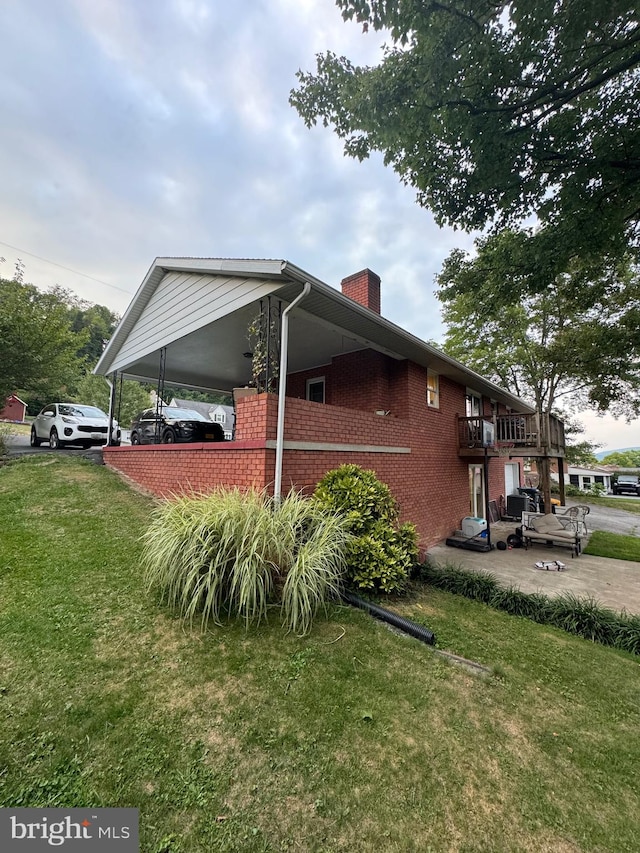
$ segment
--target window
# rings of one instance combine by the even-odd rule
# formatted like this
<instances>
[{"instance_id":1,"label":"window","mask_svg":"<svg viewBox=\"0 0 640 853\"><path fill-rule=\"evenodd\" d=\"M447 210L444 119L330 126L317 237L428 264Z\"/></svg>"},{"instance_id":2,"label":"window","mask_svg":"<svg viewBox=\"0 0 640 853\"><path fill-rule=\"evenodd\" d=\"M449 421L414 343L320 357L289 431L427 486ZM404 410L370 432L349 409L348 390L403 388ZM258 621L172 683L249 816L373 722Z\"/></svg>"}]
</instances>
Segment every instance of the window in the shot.
<instances>
[{"instance_id":1,"label":"window","mask_svg":"<svg viewBox=\"0 0 640 853\"><path fill-rule=\"evenodd\" d=\"M214 415L214 419L213 419L215 423L224 424L226 419L224 411L216 411Z\"/></svg>"},{"instance_id":2,"label":"window","mask_svg":"<svg viewBox=\"0 0 640 853\"><path fill-rule=\"evenodd\" d=\"M325 378L323 377L316 378L307 380L306 387L306 399L311 402L324 403L325 401Z\"/></svg>"},{"instance_id":3,"label":"window","mask_svg":"<svg viewBox=\"0 0 640 853\"><path fill-rule=\"evenodd\" d=\"M480 395L468 388L465 397L465 401L466 417L479 417L482 412L482 399Z\"/></svg>"},{"instance_id":4,"label":"window","mask_svg":"<svg viewBox=\"0 0 640 853\"><path fill-rule=\"evenodd\" d=\"M569 479L570 485L574 486L579 487L579 479L578 475L573 474L569 474Z\"/></svg>"},{"instance_id":5,"label":"window","mask_svg":"<svg viewBox=\"0 0 640 853\"><path fill-rule=\"evenodd\" d=\"M427 389L426 393L427 399L427 406L435 408L439 408L439 375L427 369Z\"/></svg>"}]
</instances>

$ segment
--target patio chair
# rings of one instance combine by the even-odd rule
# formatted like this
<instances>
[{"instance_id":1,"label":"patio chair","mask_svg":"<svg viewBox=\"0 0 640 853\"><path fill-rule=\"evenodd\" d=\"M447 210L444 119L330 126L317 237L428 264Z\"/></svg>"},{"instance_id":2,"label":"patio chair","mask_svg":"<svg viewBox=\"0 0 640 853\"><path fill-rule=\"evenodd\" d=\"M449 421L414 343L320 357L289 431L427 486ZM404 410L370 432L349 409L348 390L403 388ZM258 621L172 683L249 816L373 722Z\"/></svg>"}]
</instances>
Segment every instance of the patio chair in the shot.
<instances>
[{"instance_id":1,"label":"patio chair","mask_svg":"<svg viewBox=\"0 0 640 853\"><path fill-rule=\"evenodd\" d=\"M588 536L588 530L586 522L586 517L590 511L590 507L587 505L576 505L564 509L564 511L560 513L556 510L556 514L575 519L578 525L578 529Z\"/></svg>"}]
</instances>

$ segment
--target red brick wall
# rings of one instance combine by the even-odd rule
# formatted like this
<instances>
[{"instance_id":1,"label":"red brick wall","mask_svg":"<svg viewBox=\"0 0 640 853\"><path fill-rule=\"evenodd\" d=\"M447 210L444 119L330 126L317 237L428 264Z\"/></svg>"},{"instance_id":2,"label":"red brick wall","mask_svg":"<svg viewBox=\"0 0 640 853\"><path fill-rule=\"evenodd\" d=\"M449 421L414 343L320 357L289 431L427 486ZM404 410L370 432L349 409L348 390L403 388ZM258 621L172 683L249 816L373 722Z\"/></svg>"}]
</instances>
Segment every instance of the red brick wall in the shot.
<instances>
[{"instance_id":1,"label":"red brick wall","mask_svg":"<svg viewBox=\"0 0 640 853\"><path fill-rule=\"evenodd\" d=\"M273 452L258 446L259 442L228 442L223 445L214 443L175 445L157 445L109 447L103 448L103 455L106 465L119 471L158 496L169 496L186 492L207 492L217 485L235 486L246 488L254 486L261 488L273 478Z\"/></svg>"},{"instance_id":2,"label":"red brick wall","mask_svg":"<svg viewBox=\"0 0 640 853\"><path fill-rule=\"evenodd\" d=\"M372 350L361 350L334 358L332 363L311 370L288 375L287 381L287 396L306 399L306 382L310 379L325 377L325 404L372 412L379 410L391 410L394 397L393 383L399 363L385 355ZM393 414L403 417L402 411L396 410Z\"/></svg>"},{"instance_id":3,"label":"red brick wall","mask_svg":"<svg viewBox=\"0 0 640 853\"><path fill-rule=\"evenodd\" d=\"M374 445L380 447L410 447L411 453L294 449L285 448L283 463L283 491L293 487L310 492L326 472L349 461L376 472L379 478L388 484L400 505L402 519L416 522L423 548L448 537L470 513L468 465L483 463L482 450L476 459L458 457L457 416L465 413L465 388L440 376L440 405L437 410L426 405L426 369L410 362L398 362L370 351L341 356L322 373L313 370L313 375L327 376L327 395L332 404L316 404L297 397L286 397L285 442L317 442L347 445ZM275 474L275 449L278 397L263 394L238 401L235 443L105 448L105 461L155 493L165 495L190 489L201 492L217 484L272 486ZM504 492L504 458L489 461L489 497L495 500ZM294 374L288 382L289 393L304 389L304 374ZM392 412L387 417L373 414L377 408ZM368 373L367 365L381 368L375 373ZM349 406L349 400L356 400L357 407Z\"/></svg>"},{"instance_id":4,"label":"red brick wall","mask_svg":"<svg viewBox=\"0 0 640 853\"><path fill-rule=\"evenodd\" d=\"M379 314L381 313L380 292L381 279L377 274L368 269L365 269L357 273L351 275L342 280L341 286L343 294Z\"/></svg>"}]
</instances>

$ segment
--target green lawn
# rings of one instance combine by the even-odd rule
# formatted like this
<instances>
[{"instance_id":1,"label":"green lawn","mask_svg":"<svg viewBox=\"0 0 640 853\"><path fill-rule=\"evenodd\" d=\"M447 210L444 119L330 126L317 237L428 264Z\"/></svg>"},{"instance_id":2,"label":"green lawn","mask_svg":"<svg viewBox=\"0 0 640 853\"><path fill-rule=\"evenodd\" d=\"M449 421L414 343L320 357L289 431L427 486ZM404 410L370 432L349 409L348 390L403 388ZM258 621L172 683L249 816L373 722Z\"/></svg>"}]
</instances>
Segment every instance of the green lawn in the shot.
<instances>
[{"instance_id":1,"label":"green lawn","mask_svg":"<svg viewBox=\"0 0 640 853\"><path fill-rule=\"evenodd\" d=\"M446 661L429 647L391 632L362 612L335 606L305 639L282 634L275 611L270 625L248 632L234 624L201 633L181 624L144 591L139 570L140 542L152 501L128 488L112 472L84 460L45 455L25 458L0 468L0 804L7 806L124 806L140 808L142 853L233 851L399 851L462 851L635 852L640 849L640 793L638 786L640 707L638 658L500 612L456 596L425 589L400 604L401 612L432 627L441 647L485 665L491 673L483 677Z\"/></svg>"},{"instance_id":2,"label":"green lawn","mask_svg":"<svg viewBox=\"0 0 640 853\"><path fill-rule=\"evenodd\" d=\"M579 500L586 504L598 505L633 513L640 515L640 501L633 498L628 498L608 496L593 496L589 495L583 498L572 498L569 500L577 501Z\"/></svg>"},{"instance_id":3,"label":"green lawn","mask_svg":"<svg viewBox=\"0 0 640 853\"><path fill-rule=\"evenodd\" d=\"M590 534L588 544L584 549L584 553L604 557L640 562L640 537L610 533L603 531L595 531Z\"/></svg>"}]
</instances>

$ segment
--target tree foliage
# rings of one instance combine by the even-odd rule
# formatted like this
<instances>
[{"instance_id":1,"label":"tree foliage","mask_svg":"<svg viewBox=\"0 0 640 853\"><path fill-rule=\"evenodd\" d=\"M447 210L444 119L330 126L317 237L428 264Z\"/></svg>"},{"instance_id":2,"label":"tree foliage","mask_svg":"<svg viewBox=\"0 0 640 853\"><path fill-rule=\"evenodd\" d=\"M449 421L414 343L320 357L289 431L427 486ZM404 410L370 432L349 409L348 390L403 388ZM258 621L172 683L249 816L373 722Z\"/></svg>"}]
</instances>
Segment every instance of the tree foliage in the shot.
<instances>
[{"instance_id":1,"label":"tree foliage","mask_svg":"<svg viewBox=\"0 0 640 853\"><path fill-rule=\"evenodd\" d=\"M79 350L78 354L85 359L88 368L94 368L101 356L106 344L113 334L119 320L119 316L105 306L93 304L79 299L68 290L58 290L61 299L68 305L71 326L74 332L86 332L87 338L86 342Z\"/></svg>"},{"instance_id":2,"label":"tree foliage","mask_svg":"<svg viewBox=\"0 0 640 853\"><path fill-rule=\"evenodd\" d=\"M636 449L622 450L608 454L603 460L603 463L607 465L614 465L623 468L640 469L640 448Z\"/></svg>"},{"instance_id":3,"label":"tree foliage","mask_svg":"<svg viewBox=\"0 0 640 853\"><path fill-rule=\"evenodd\" d=\"M640 60L640 26L632 0L512 0L338 0L343 17L389 33L391 38L377 67L359 67L331 52L318 55L316 73L298 72L299 84L289 99L309 127L318 122L333 126L348 155L361 159L378 150L407 184L416 188L420 204L432 210L438 222L470 229L519 224L534 212L545 227L550 226L555 249L569 259L579 248L583 253L618 255L637 241L640 169L640 100L637 96Z\"/></svg>"},{"instance_id":4,"label":"tree foliage","mask_svg":"<svg viewBox=\"0 0 640 853\"><path fill-rule=\"evenodd\" d=\"M43 293L31 285L0 279L0 401L16 391L28 391L35 396L46 397L71 383L82 371L82 359L78 354L87 339L86 332L74 333L70 326L67 307L55 293Z\"/></svg>"},{"instance_id":5,"label":"tree foliage","mask_svg":"<svg viewBox=\"0 0 640 853\"><path fill-rule=\"evenodd\" d=\"M78 388L87 370L94 366L102 353L104 344L113 333L118 317L106 307L81 300L69 290L56 286L44 292L22 281L24 271L22 266L11 281L0 278L0 400L4 400L8 394L17 392L29 405L29 410L32 414L53 398L65 397L78 399ZM102 408L108 408L108 386L101 380L107 392L106 405L96 403Z\"/></svg>"},{"instance_id":6,"label":"tree foliage","mask_svg":"<svg viewBox=\"0 0 640 853\"><path fill-rule=\"evenodd\" d=\"M443 316L448 326L444 348L450 354L535 405L539 411L551 411L559 407L571 410L588 407L632 418L640 412L640 281L637 268L629 258L586 265L574 260L567 271L557 271L552 283L540 285L541 272L532 259L528 234L506 230L476 241L477 254L473 257L455 249L446 260L438 279L437 295L444 305Z\"/></svg>"},{"instance_id":7,"label":"tree foliage","mask_svg":"<svg viewBox=\"0 0 640 853\"><path fill-rule=\"evenodd\" d=\"M584 441L573 444L567 444L565 456L566 464L581 467L586 467L597 466L601 464L595 455L594 451L596 447L592 442L587 441Z\"/></svg>"},{"instance_id":8,"label":"tree foliage","mask_svg":"<svg viewBox=\"0 0 640 853\"><path fill-rule=\"evenodd\" d=\"M135 381L125 380L121 383L117 382L114 415L121 427L128 428L135 417L150 405L150 399L148 391L139 383ZM109 384L103 376L86 373L75 386L73 397L75 401L96 406L106 412L109 412L110 395L111 391Z\"/></svg>"}]
</instances>

